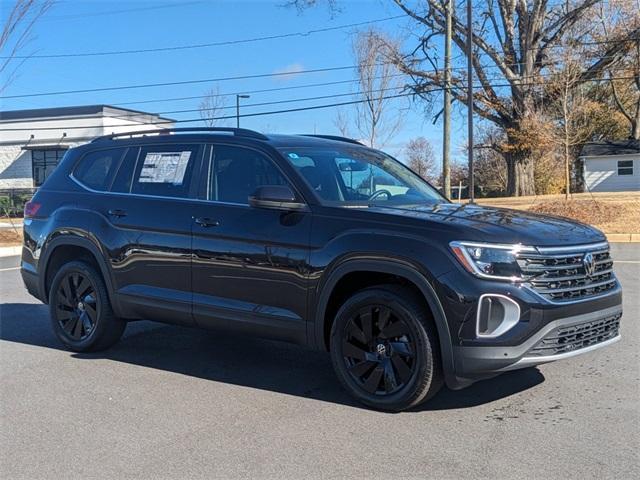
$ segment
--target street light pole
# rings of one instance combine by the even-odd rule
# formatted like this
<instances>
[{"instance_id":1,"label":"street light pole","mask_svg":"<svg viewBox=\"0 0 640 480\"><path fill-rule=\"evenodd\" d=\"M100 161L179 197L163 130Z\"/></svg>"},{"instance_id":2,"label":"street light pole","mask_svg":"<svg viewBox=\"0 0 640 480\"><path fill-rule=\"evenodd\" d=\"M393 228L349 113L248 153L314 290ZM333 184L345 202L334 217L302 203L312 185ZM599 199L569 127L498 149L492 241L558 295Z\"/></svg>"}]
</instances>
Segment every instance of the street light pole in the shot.
<instances>
[{"instance_id":1,"label":"street light pole","mask_svg":"<svg viewBox=\"0 0 640 480\"><path fill-rule=\"evenodd\" d=\"M243 99L250 98L250 95L244 95L236 94L236 112L237 128L240 128L240 99L243 98Z\"/></svg>"}]
</instances>

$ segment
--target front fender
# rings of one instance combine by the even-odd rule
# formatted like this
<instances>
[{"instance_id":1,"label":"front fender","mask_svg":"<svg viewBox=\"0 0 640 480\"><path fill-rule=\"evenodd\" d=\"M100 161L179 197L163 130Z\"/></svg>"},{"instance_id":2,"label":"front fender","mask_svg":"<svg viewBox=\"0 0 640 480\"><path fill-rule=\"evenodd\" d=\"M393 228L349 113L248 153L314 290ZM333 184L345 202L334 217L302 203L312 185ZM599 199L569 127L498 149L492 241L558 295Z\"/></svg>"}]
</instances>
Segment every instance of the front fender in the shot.
<instances>
[{"instance_id":1,"label":"front fender","mask_svg":"<svg viewBox=\"0 0 640 480\"><path fill-rule=\"evenodd\" d=\"M327 349L324 340L325 322L329 321L325 317L329 300L334 288L342 277L352 272L365 271L389 274L401 277L414 284L420 291L427 302L432 312L438 333L444 373L448 385L455 385L455 377L452 342L448 325L444 311L435 291L423 272L408 260L400 258L378 257L371 255L363 255L356 257L352 257L339 263L326 273L320 287L312 335L311 343L318 349Z\"/></svg>"}]
</instances>

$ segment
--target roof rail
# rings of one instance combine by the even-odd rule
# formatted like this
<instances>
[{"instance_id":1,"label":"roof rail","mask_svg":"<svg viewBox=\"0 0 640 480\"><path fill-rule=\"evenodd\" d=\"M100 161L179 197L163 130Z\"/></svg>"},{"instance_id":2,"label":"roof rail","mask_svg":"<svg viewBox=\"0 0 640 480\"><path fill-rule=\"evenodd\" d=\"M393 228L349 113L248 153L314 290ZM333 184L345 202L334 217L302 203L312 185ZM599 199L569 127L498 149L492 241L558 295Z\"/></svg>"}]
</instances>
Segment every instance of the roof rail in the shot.
<instances>
[{"instance_id":1,"label":"roof rail","mask_svg":"<svg viewBox=\"0 0 640 480\"><path fill-rule=\"evenodd\" d=\"M302 134L302 136L320 138L331 140L340 141L355 144L361 145L365 146L359 141L351 138L340 136L331 135L311 134Z\"/></svg>"},{"instance_id":2,"label":"roof rail","mask_svg":"<svg viewBox=\"0 0 640 480\"><path fill-rule=\"evenodd\" d=\"M132 131L112 134L98 137L92 140L92 143L97 141L108 140L121 137L145 136L149 134L168 134L186 132L209 132L213 133L217 132L233 134L235 136L246 137L264 140L268 140L268 137L258 132L248 129L225 127L184 127L182 128L169 128L149 130Z\"/></svg>"}]
</instances>

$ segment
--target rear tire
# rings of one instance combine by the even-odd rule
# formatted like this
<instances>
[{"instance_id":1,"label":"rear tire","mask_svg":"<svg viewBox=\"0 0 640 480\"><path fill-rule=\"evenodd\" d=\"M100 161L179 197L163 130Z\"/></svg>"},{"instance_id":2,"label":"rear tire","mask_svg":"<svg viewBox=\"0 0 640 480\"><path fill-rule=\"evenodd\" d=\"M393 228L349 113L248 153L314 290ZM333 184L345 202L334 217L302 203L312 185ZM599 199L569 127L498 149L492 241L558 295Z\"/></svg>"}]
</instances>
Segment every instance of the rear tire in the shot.
<instances>
[{"instance_id":1,"label":"rear tire","mask_svg":"<svg viewBox=\"0 0 640 480\"><path fill-rule=\"evenodd\" d=\"M49 303L50 315L53 331L61 342L69 349L78 352L100 351L110 347L120 339L126 327L126 322L116 317L111 306L105 284L101 274L92 266L82 261L74 261L63 265L55 275L51 284L49 295Z\"/></svg>"},{"instance_id":2,"label":"rear tire","mask_svg":"<svg viewBox=\"0 0 640 480\"><path fill-rule=\"evenodd\" d=\"M365 289L351 296L339 310L331 329L330 346L332 362L338 378L347 391L364 404L375 409L390 411L399 411L414 407L435 395L443 385L442 369L437 334L429 311L426 307L424 300L405 288L393 285L383 285Z\"/></svg>"}]
</instances>

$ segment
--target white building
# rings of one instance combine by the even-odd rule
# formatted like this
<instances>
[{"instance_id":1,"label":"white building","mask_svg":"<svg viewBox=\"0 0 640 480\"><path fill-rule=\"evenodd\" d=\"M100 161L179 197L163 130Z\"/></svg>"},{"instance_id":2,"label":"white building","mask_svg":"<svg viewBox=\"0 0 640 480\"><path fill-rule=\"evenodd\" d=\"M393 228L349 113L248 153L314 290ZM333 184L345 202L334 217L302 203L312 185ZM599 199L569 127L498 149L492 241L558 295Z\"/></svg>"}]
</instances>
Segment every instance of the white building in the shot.
<instances>
[{"instance_id":1,"label":"white building","mask_svg":"<svg viewBox=\"0 0 640 480\"><path fill-rule=\"evenodd\" d=\"M583 147L579 157L583 165L583 177L585 189L592 192L640 191L640 141L636 140L593 143L587 144Z\"/></svg>"},{"instance_id":2,"label":"white building","mask_svg":"<svg viewBox=\"0 0 640 480\"><path fill-rule=\"evenodd\" d=\"M87 142L98 136L117 133L165 128L173 128L174 120L143 112L105 105L89 105L85 106L10 111L0 112L0 190L39 187L54 169L68 148Z\"/></svg>"}]
</instances>

